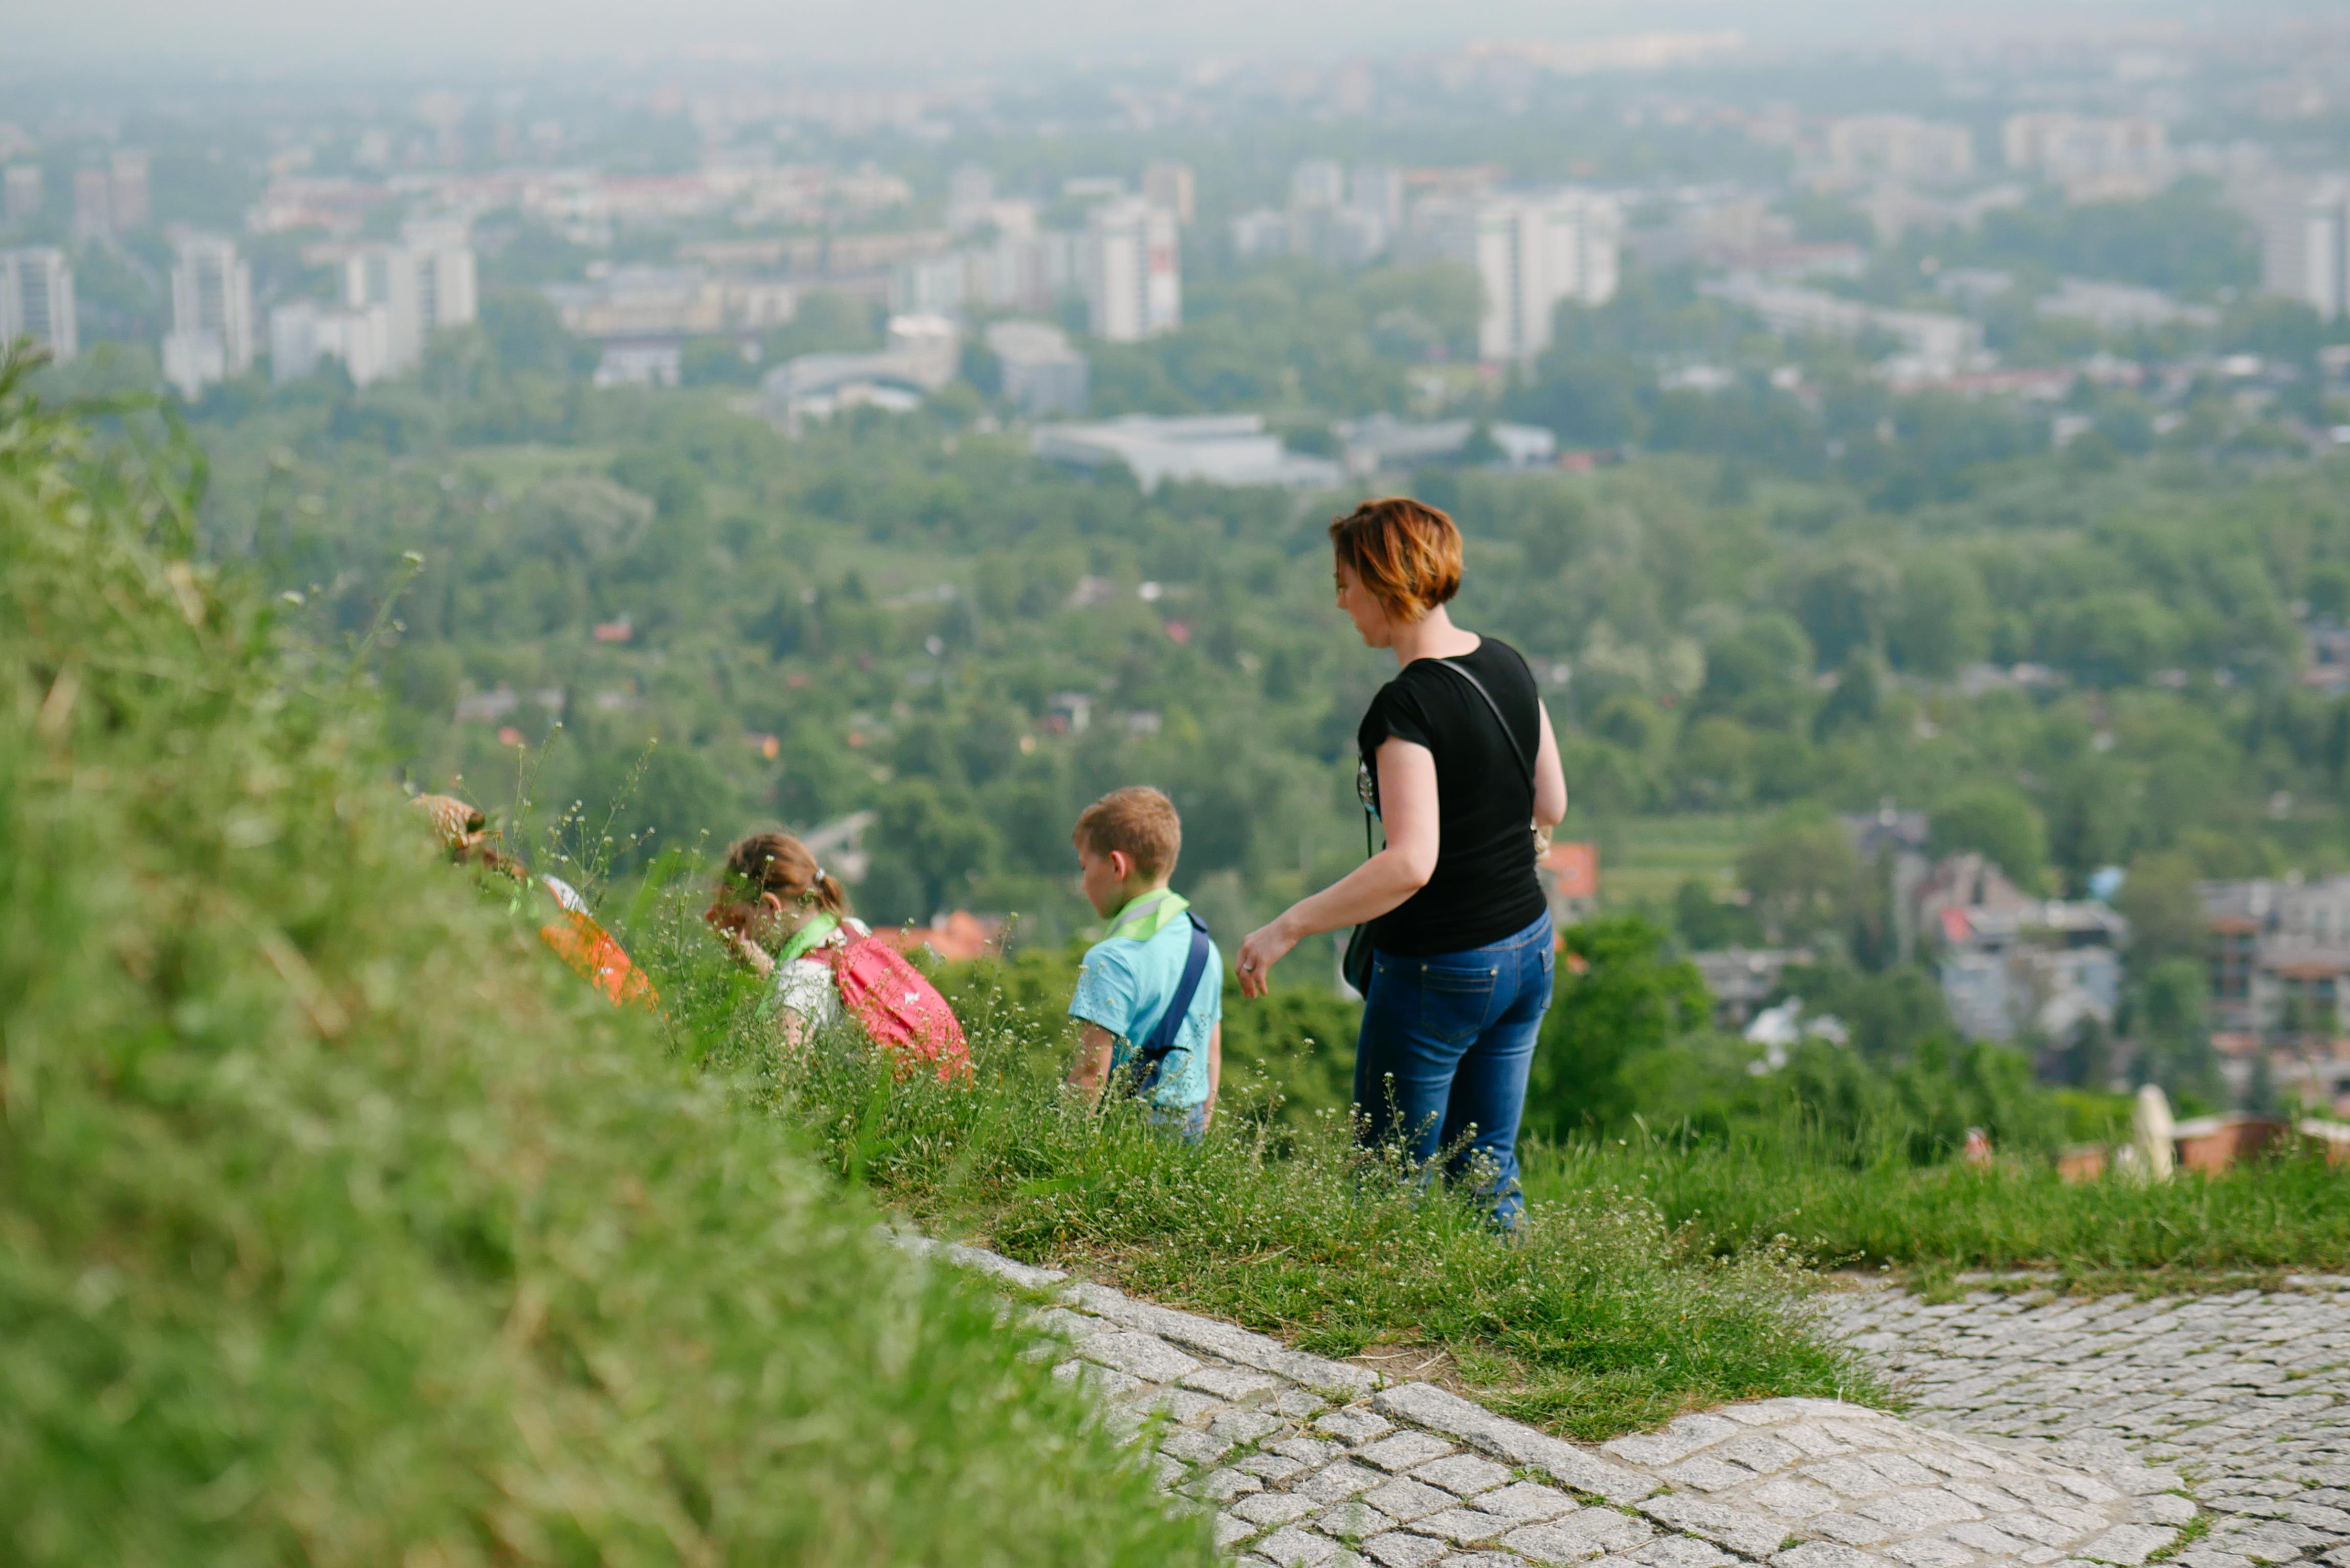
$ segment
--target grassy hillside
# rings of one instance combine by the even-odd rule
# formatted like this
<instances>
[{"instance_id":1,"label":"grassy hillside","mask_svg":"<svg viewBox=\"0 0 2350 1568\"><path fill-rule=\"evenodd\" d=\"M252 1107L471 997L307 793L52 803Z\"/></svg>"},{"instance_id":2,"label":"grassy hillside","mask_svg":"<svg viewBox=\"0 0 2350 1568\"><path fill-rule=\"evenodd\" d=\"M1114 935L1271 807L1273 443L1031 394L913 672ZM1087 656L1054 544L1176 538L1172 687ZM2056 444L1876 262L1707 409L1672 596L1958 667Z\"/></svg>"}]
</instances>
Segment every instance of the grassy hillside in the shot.
<instances>
[{"instance_id":1,"label":"grassy hillside","mask_svg":"<svg viewBox=\"0 0 2350 1568\"><path fill-rule=\"evenodd\" d=\"M707 1063L814 1137L836 1171L940 1233L975 1236L1025 1260L1076 1269L1163 1303L1232 1319L1326 1355L1375 1351L1453 1380L1492 1407L1577 1438L1602 1438L1727 1400L1782 1394L1880 1399L1884 1392L1855 1357L1815 1334L1800 1272L1767 1246L1718 1258L1636 1192L1598 1186L1545 1198L1511 1241L1498 1240L1469 1207L1351 1147L1339 1071L1351 1056L1347 1007L1229 1002L1226 1092L1217 1127L1194 1148L1149 1129L1130 1100L1097 1114L1061 1090L1070 967L1055 953L957 967L941 976L969 1032L980 1081L976 1093L891 1077L852 1034L797 1053L779 1049L762 992L720 959L697 918L691 885L636 929L634 950L660 972L672 1012ZM1274 1102L1288 1094L1321 1109L1286 1115ZM1303 1058L1293 1054L1309 1035L1323 1044Z\"/></svg>"},{"instance_id":2,"label":"grassy hillside","mask_svg":"<svg viewBox=\"0 0 2350 1568\"><path fill-rule=\"evenodd\" d=\"M2168 1184L2143 1185L2120 1177L2092 1183L2064 1183L2045 1157L2025 1153L1977 1170L1954 1162L1919 1168L1883 1140L1788 1126L1685 1143L1673 1136L1577 1140L1528 1157L1526 1186L1536 1201L1568 1199L1598 1189L1641 1193L1695 1245L1724 1256L1792 1243L1809 1260L1830 1266L1893 1266L1921 1281L1955 1269L2030 1269L2095 1282L2126 1274L2166 1288L2220 1287L2234 1275L2350 1270L2350 1172L2308 1151L2251 1162L2215 1179L2185 1172Z\"/></svg>"},{"instance_id":3,"label":"grassy hillside","mask_svg":"<svg viewBox=\"0 0 2350 1568\"><path fill-rule=\"evenodd\" d=\"M18 367L0 372L0 1558L26 1563L1151 1563L1208 1561L1203 1527L1158 1512L1145 1479L995 1324L991 1298L875 1246L870 1210L827 1180L721 1078L676 1067L649 1019L609 1011L428 848L391 785L365 703L342 684L344 660L294 646L234 574L190 564L185 509L131 457L27 403Z\"/></svg>"}]
</instances>

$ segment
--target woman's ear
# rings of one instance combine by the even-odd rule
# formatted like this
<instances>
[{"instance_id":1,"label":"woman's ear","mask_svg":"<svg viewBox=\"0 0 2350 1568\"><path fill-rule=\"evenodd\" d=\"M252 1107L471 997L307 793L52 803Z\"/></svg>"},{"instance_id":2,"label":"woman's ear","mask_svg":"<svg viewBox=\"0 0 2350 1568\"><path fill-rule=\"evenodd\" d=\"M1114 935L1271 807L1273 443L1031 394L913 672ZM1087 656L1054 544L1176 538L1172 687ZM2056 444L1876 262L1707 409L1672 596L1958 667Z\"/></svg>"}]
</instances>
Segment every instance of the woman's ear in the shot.
<instances>
[{"instance_id":1,"label":"woman's ear","mask_svg":"<svg viewBox=\"0 0 2350 1568\"><path fill-rule=\"evenodd\" d=\"M772 891L762 891L759 901L769 912L780 914L785 907L779 897Z\"/></svg>"}]
</instances>

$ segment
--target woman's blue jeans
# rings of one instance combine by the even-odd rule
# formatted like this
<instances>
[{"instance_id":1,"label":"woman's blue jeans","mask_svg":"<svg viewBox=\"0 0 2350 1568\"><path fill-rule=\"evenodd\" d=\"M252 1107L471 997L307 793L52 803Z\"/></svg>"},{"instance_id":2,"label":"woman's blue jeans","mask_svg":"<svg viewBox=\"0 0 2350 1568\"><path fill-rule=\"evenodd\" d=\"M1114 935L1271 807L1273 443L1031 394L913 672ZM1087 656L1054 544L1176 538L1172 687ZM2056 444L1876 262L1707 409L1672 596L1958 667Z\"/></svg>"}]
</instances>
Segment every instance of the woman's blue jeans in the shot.
<instances>
[{"instance_id":1,"label":"woman's blue jeans","mask_svg":"<svg viewBox=\"0 0 2350 1568\"><path fill-rule=\"evenodd\" d=\"M1484 947L1442 955L1411 956L1376 952L1357 1044L1353 1097L1360 1114L1358 1140L1368 1147L1396 1144L1415 1166L1424 1168L1442 1152L1449 1177L1470 1177L1500 1229L1513 1230L1523 1212L1515 1146L1538 1027L1551 999L1555 951L1552 924L1546 913L1513 935Z\"/></svg>"}]
</instances>

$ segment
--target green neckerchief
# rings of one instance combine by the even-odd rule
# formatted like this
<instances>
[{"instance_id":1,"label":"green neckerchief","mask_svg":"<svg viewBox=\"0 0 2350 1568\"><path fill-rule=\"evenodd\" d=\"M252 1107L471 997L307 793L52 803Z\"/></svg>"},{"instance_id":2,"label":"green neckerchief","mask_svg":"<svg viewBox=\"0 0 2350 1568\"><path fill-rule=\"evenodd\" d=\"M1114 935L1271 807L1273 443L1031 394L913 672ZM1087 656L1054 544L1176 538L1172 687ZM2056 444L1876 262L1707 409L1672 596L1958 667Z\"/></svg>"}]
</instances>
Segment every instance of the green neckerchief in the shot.
<instances>
[{"instance_id":1,"label":"green neckerchief","mask_svg":"<svg viewBox=\"0 0 2350 1568\"><path fill-rule=\"evenodd\" d=\"M805 922L788 941L777 959L778 966L787 965L802 957L827 940L840 925L839 919L831 914L819 912Z\"/></svg>"},{"instance_id":2,"label":"green neckerchief","mask_svg":"<svg viewBox=\"0 0 2350 1568\"><path fill-rule=\"evenodd\" d=\"M1104 940L1119 938L1146 942L1181 917L1189 908L1188 900L1167 888L1140 896L1121 907Z\"/></svg>"}]
</instances>

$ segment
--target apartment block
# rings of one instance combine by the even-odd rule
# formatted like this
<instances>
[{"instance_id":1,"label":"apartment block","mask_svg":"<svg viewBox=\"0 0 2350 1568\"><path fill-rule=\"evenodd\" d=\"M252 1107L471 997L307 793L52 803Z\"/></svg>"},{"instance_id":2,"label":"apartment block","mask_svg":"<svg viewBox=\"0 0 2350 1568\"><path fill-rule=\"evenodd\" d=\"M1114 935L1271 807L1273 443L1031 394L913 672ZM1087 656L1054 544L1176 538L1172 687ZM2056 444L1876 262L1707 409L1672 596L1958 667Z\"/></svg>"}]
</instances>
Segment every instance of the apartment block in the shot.
<instances>
[{"instance_id":1,"label":"apartment block","mask_svg":"<svg viewBox=\"0 0 2350 1568\"><path fill-rule=\"evenodd\" d=\"M2269 189L2252 206L2262 241L2263 288L2306 304L2330 321L2350 312L2350 178L2337 178L2290 182Z\"/></svg>"},{"instance_id":2,"label":"apartment block","mask_svg":"<svg viewBox=\"0 0 2350 1568\"><path fill-rule=\"evenodd\" d=\"M37 220L46 204L43 171L37 164L23 163L8 166L5 172L5 195L0 195L0 218L11 228L25 226Z\"/></svg>"},{"instance_id":3,"label":"apartment block","mask_svg":"<svg viewBox=\"0 0 2350 1568\"><path fill-rule=\"evenodd\" d=\"M1828 172L1835 181L1846 183L1875 179L1939 182L1964 179L1975 172L1972 134L1964 125L1930 121L1908 115L1881 114L1841 118L1830 123L1825 138Z\"/></svg>"},{"instance_id":4,"label":"apartment block","mask_svg":"<svg viewBox=\"0 0 2350 1568\"><path fill-rule=\"evenodd\" d=\"M1180 251L1175 214L1139 199L1120 199L1103 203L1089 213L1084 242L1083 279L1092 334L1110 341L1136 342L1174 329L1180 322Z\"/></svg>"},{"instance_id":5,"label":"apartment block","mask_svg":"<svg viewBox=\"0 0 2350 1568\"><path fill-rule=\"evenodd\" d=\"M354 385L363 387L394 373L391 313L384 305L339 309L312 301L299 301L275 308L268 318L272 379L280 383L308 376L328 358L338 361Z\"/></svg>"},{"instance_id":6,"label":"apartment block","mask_svg":"<svg viewBox=\"0 0 2350 1568\"><path fill-rule=\"evenodd\" d=\"M165 379L191 400L207 385L244 372L251 366L255 349L255 318L249 271L233 242L213 236L187 235L178 238L171 277L173 328L161 344Z\"/></svg>"},{"instance_id":7,"label":"apartment block","mask_svg":"<svg viewBox=\"0 0 2350 1568\"><path fill-rule=\"evenodd\" d=\"M72 233L78 240L110 240L115 231L112 211L112 182L108 170L85 167L75 171Z\"/></svg>"},{"instance_id":8,"label":"apartment block","mask_svg":"<svg viewBox=\"0 0 2350 1568\"><path fill-rule=\"evenodd\" d=\"M1178 224L1190 224L1196 217L1196 176L1188 165L1173 161L1155 161L1146 167L1142 179L1142 195L1147 202L1172 214Z\"/></svg>"},{"instance_id":9,"label":"apartment block","mask_svg":"<svg viewBox=\"0 0 2350 1568\"><path fill-rule=\"evenodd\" d=\"M1538 194L1497 196L1469 203L1430 204L1420 217L1435 254L1472 266L1480 277L1484 303L1479 324L1479 356L1488 361L1529 360L1551 344L1555 310L1565 302L1598 306L1614 297L1618 286L1623 220L1615 200L1596 193L1568 190Z\"/></svg>"},{"instance_id":10,"label":"apartment block","mask_svg":"<svg viewBox=\"0 0 2350 1568\"><path fill-rule=\"evenodd\" d=\"M1352 170L1349 178L1350 203L1355 210L1373 217L1390 234L1400 227L1404 214L1406 190L1403 170L1386 164L1361 164Z\"/></svg>"},{"instance_id":11,"label":"apartment block","mask_svg":"<svg viewBox=\"0 0 2350 1568\"><path fill-rule=\"evenodd\" d=\"M1750 309L1775 332L1790 337L1807 333L1854 338L1874 330L1899 340L1908 357L1927 372L1939 375L1953 373L1978 360L1984 348L1982 325L1959 315L1872 306L1821 291L1767 284L1752 275L1733 275L1731 278L1700 284L1701 291Z\"/></svg>"},{"instance_id":12,"label":"apartment block","mask_svg":"<svg viewBox=\"0 0 2350 1568\"><path fill-rule=\"evenodd\" d=\"M2137 168L2155 164L2166 159L2169 150L2167 128L2158 120L2144 117L2091 117L2062 111L2032 111L2011 116L2001 128L2003 161L2010 169L2063 174L2068 171Z\"/></svg>"},{"instance_id":13,"label":"apartment block","mask_svg":"<svg viewBox=\"0 0 2350 1568\"><path fill-rule=\"evenodd\" d=\"M151 223L150 156L145 151L127 150L115 152L109 160L109 188L111 222L116 232L120 233L144 228Z\"/></svg>"},{"instance_id":14,"label":"apartment block","mask_svg":"<svg viewBox=\"0 0 2350 1568\"><path fill-rule=\"evenodd\" d=\"M950 176L946 219L949 231L959 234L967 232L985 222L995 199L994 182L992 173L983 166L969 163L958 169Z\"/></svg>"},{"instance_id":15,"label":"apartment block","mask_svg":"<svg viewBox=\"0 0 2350 1568\"><path fill-rule=\"evenodd\" d=\"M2298 1030L2350 1034L2350 987L2339 983L2350 971L2350 876L2306 879L2296 877L2206 882L2199 888L2210 939L2210 1017L2215 1029L2257 1034L2276 1033L2296 1013Z\"/></svg>"},{"instance_id":16,"label":"apartment block","mask_svg":"<svg viewBox=\"0 0 2350 1568\"><path fill-rule=\"evenodd\" d=\"M475 259L463 223L426 219L404 225L400 241L359 246L345 259L344 304L354 310L381 305L389 314L391 359L395 374L420 363L425 340L434 329L471 323L478 315Z\"/></svg>"},{"instance_id":17,"label":"apartment block","mask_svg":"<svg viewBox=\"0 0 2350 1568\"><path fill-rule=\"evenodd\" d=\"M1087 358L1069 343L1066 334L1057 327L1045 322L1013 320L990 325L983 339L1000 365L1003 396L1030 417L1048 414L1082 415L1087 400L1089 368Z\"/></svg>"},{"instance_id":18,"label":"apartment block","mask_svg":"<svg viewBox=\"0 0 2350 1568\"><path fill-rule=\"evenodd\" d=\"M71 359L78 349L72 272L63 251L53 247L30 247L0 252L0 345L26 336L47 347L57 363Z\"/></svg>"},{"instance_id":19,"label":"apartment block","mask_svg":"<svg viewBox=\"0 0 2350 1568\"><path fill-rule=\"evenodd\" d=\"M1290 202L1293 209L1303 210L1337 207L1344 202L1346 194L1346 171L1340 163L1328 160L1309 160L1295 166L1291 178Z\"/></svg>"}]
</instances>

